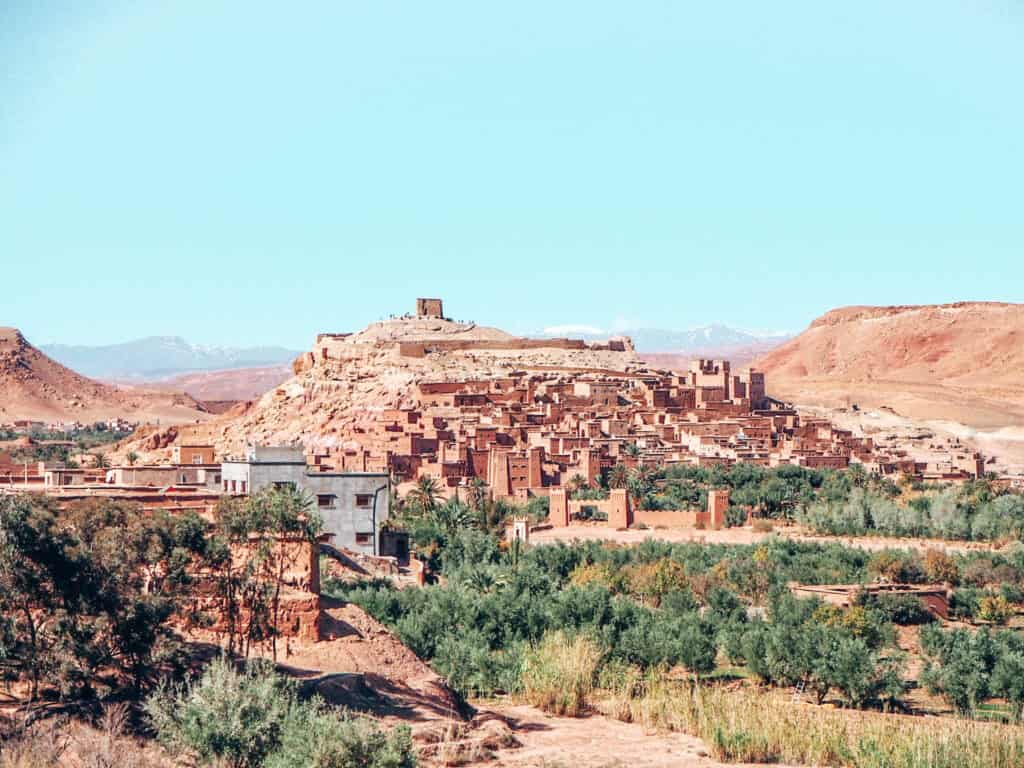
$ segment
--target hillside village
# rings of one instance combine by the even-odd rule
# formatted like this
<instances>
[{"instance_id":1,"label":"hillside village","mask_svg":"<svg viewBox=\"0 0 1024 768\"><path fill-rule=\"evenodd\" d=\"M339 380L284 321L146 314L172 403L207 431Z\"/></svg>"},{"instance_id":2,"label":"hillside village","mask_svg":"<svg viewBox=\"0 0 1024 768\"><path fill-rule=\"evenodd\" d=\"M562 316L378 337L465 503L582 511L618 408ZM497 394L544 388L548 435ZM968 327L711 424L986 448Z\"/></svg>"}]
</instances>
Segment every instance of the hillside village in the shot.
<instances>
[{"instance_id":1,"label":"hillside village","mask_svg":"<svg viewBox=\"0 0 1024 768\"><path fill-rule=\"evenodd\" d=\"M254 490L222 469L257 446L294 445L311 474L382 477L403 494L423 478L435 478L444 497L466 495L471 485L484 485L492 498L524 501L577 487L606 487L613 467L730 466L740 462L765 467L793 465L810 469L843 469L855 463L871 474L938 482L963 482L986 474L985 457L957 441L934 437L910 445L855 434L822 417L809 417L771 395L764 373L750 366L734 372L727 360L693 360L685 372L656 370L641 361L627 337L588 343L580 340L515 338L498 330L445 319L441 299L417 299L415 313L379 322L355 334L320 334L313 349L294 361L295 377L256 402L206 422L140 430L111 453L122 462L109 468L16 461L0 450L0 482L12 490L36 489L65 498L109 494L170 506L211 507L220 495ZM32 422L21 421L11 427L25 433Z\"/></svg>"}]
</instances>

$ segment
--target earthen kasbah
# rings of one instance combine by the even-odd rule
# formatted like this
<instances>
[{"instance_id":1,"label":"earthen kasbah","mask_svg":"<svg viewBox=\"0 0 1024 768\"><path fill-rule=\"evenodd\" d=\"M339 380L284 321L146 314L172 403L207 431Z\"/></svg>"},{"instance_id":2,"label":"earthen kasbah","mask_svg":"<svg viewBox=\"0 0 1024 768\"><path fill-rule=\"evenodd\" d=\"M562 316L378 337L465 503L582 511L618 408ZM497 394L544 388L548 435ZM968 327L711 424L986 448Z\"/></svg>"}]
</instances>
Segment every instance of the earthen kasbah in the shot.
<instances>
[{"instance_id":1,"label":"earthen kasbah","mask_svg":"<svg viewBox=\"0 0 1024 768\"><path fill-rule=\"evenodd\" d=\"M472 484L485 483L496 498L528 498L584 480L592 486L615 466L708 465L747 462L764 466L791 464L811 468L843 468L858 462L869 472L956 481L983 473L983 457L958 443L922 445L914 452L836 427L826 419L805 417L789 405L772 398L763 372L749 368L734 371L726 360L693 360L685 372L656 370L643 363L626 336L595 343L566 338L523 338L470 322L447 319L440 299L417 299L414 313L377 322L357 333L320 333L312 350L294 361L294 377L243 411L169 435L155 432L142 439L141 450L161 449L171 440L213 444L220 456L240 451L248 444L303 444L311 466L324 471L385 472L402 487L428 475L436 478L449 497Z\"/></svg>"}]
</instances>

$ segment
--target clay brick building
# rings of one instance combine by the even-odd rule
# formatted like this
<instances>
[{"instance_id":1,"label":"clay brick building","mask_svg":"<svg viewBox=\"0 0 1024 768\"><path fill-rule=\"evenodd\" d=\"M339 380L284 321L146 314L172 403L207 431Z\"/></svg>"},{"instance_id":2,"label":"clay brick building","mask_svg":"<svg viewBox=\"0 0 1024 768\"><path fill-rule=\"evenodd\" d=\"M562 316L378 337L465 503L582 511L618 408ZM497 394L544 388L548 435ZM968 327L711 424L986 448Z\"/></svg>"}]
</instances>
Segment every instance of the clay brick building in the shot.
<instances>
[{"instance_id":1,"label":"clay brick building","mask_svg":"<svg viewBox=\"0 0 1024 768\"><path fill-rule=\"evenodd\" d=\"M442 318L444 317L442 300L438 298L416 298L416 316L423 318Z\"/></svg>"}]
</instances>

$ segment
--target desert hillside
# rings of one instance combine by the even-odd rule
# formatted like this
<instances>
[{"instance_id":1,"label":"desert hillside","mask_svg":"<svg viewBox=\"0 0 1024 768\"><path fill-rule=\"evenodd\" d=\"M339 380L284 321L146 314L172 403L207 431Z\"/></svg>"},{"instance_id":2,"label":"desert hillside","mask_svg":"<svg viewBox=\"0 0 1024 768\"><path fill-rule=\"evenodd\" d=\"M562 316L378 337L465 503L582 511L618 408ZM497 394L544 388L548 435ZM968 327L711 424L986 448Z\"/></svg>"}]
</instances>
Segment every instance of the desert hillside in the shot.
<instances>
[{"instance_id":1,"label":"desert hillside","mask_svg":"<svg viewBox=\"0 0 1024 768\"><path fill-rule=\"evenodd\" d=\"M12 421L17 419L87 421L93 421L119 417L134 421L186 422L209 417L201 405L187 395L175 393L142 391L126 391L89 379L54 361L32 345L14 328L0 328L0 421Z\"/></svg>"},{"instance_id":2,"label":"desert hillside","mask_svg":"<svg viewBox=\"0 0 1024 768\"><path fill-rule=\"evenodd\" d=\"M210 371L198 371L141 383L137 381L113 379L108 382L124 389L143 389L171 392L183 392L204 403L212 401L239 401L256 399L293 376L291 365L274 365L276 366L240 368Z\"/></svg>"},{"instance_id":3,"label":"desert hillside","mask_svg":"<svg viewBox=\"0 0 1024 768\"><path fill-rule=\"evenodd\" d=\"M1024 384L1020 373L1024 366L1024 304L966 302L941 305L876 307L856 306L833 310L814 321L806 331L759 359L755 364L766 372L772 394L800 403L835 406L889 407L908 418L957 422L975 429L992 430L1024 426Z\"/></svg>"},{"instance_id":4,"label":"desert hillside","mask_svg":"<svg viewBox=\"0 0 1024 768\"><path fill-rule=\"evenodd\" d=\"M535 368L610 369L621 371L641 365L628 339L617 339L613 351L611 343L587 345L578 340L576 347L564 339L519 339L499 329L432 318L402 318L377 322L356 333L318 335L312 350L298 357L293 364L293 376L264 394L257 402L243 404L208 422L142 434L120 447L149 457L176 441L211 443L222 454L240 451L248 442L278 444L300 441L308 448L327 450L356 447L384 410L416 406L418 383L501 378L516 370Z\"/></svg>"}]
</instances>

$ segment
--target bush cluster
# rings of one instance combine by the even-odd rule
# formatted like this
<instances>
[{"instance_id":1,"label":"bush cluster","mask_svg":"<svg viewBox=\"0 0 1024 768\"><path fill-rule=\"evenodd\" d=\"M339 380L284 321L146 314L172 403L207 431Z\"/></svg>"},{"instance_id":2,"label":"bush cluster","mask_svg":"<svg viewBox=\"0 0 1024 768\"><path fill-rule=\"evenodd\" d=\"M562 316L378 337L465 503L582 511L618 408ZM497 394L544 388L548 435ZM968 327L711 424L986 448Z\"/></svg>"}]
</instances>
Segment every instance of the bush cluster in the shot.
<instances>
[{"instance_id":1,"label":"bush cluster","mask_svg":"<svg viewBox=\"0 0 1024 768\"><path fill-rule=\"evenodd\" d=\"M921 677L923 683L933 692L943 695L960 714L974 714L985 700L994 697L1003 697L1011 708L1014 719L1019 721L1024 713L1024 637L1019 633L1006 630L994 633L986 629L975 631L962 628L943 630L936 626L923 629L921 636L922 648L927 661Z\"/></svg>"},{"instance_id":2,"label":"bush cluster","mask_svg":"<svg viewBox=\"0 0 1024 768\"><path fill-rule=\"evenodd\" d=\"M817 601L797 601L784 588L788 580L818 583L867 580L871 558L865 551L777 540L757 546L734 547L649 541L635 547L609 547L594 543L530 548L516 562L482 531L470 529L455 534L441 556L446 584L401 592L383 584L329 582L328 591L358 604L392 628L416 654L429 661L462 695L483 695L524 690L540 648L584 642L600 650L600 668L628 666L641 670L678 667L695 676L713 671L720 653L746 665L767 683L779 685L810 684L821 699L833 691L852 707L896 698L899 694L899 657L890 649L894 634L883 607L865 606L832 615ZM753 605L768 605L767 619L748 616Z\"/></svg>"},{"instance_id":3,"label":"bush cluster","mask_svg":"<svg viewBox=\"0 0 1024 768\"><path fill-rule=\"evenodd\" d=\"M381 729L371 720L335 713L319 700L299 701L295 683L274 673L272 665L258 661L249 662L241 672L223 658L210 664L200 679L181 686L162 686L147 700L145 708L151 724L162 744L175 756L190 756L200 764L237 768L411 768L417 764L408 727L400 727L388 732Z\"/></svg>"}]
</instances>

